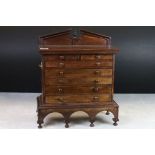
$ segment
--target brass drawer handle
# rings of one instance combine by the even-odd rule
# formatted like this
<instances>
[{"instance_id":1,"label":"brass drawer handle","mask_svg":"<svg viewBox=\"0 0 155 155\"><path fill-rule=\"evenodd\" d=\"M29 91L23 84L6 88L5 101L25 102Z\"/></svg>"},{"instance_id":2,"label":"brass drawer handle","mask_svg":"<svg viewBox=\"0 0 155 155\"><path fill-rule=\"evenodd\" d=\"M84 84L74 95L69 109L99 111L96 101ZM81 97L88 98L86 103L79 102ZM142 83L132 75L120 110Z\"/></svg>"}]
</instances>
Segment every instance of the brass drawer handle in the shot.
<instances>
[{"instance_id":1,"label":"brass drawer handle","mask_svg":"<svg viewBox=\"0 0 155 155\"><path fill-rule=\"evenodd\" d=\"M42 66L42 62L37 66L40 67L42 70L43 64Z\"/></svg>"},{"instance_id":2,"label":"brass drawer handle","mask_svg":"<svg viewBox=\"0 0 155 155\"><path fill-rule=\"evenodd\" d=\"M101 59L101 56L99 55L94 56L97 58L95 59Z\"/></svg>"},{"instance_id":3,"label":"brass drawer handle","mask_svg":"<svg viewBox=\"0 0 155 155\"><path fill-rule=\"evenodd\" d=\"M63 91L62 87L61 89L60 87L58 90L59 93L62 93Z\"/></svg>"},{"instance_id":4,"label":"brass drawer handle","mask_svg":"<svg viewBox=\"0 0 155 155\"><path fill-rule=\"evenodd\" d=\"M59 56L60 61L61 60L64 60L65 58L65 56Z\"/></svg>"},{"instance_id":5,"label":"brass drawer handle","mask_svg":"<svg viewBox=\"0 0 155 155\"><path fill-rule=\"evenodd\" d=\"M60 62L59 65L60 67L64 67L64 63Z\"/></svg>"},{"instance_id":6,"label":"brass drawer handle","mask_svg":"<svg viewBox=\"0 0 155 155\"><path fill-rule=\"evenodd\" d=\"M96 75L99 75L100 73L99 69L98 71L97 69L95 72Z\"/></svg>"},{"instance_id":7,"label":"brass drawer handle","mask_svg":"<svg viewBox=\"0 0 155 155\"><path fill-rule=\"evenodd\" d=\"M101 64L101 62L96 62L96 66L100 66Z\"/></svg>"},{"instance_id":8,"label":"brass drawer handle","mask_svg":"<svg viewBox=\"0 0 155 155\"><path fill-rule=\"evenodd\" d=\"M98 96L94 96L93 98L93 102L94 101L98 102L99 101L99 97Z\"/></svg>"},{"instance_id":9,"label":"brass drawer handle","mask_svg":"<svg viewBox=\"0 0 155 155\"><path fill-rule=\"evenodd\" d=\"M93 90L94 92L98 92L99 90L99 88L98 87L94 87Z\"/></svg>"},{"instance_id":10,"label":"brass drawer handle","mask_svg":"<svg viewBox=\"0 0 155 155\"><path fill-rule=\"evenodd\" d=\"M56 99L60 102L64 102L64 100L61 96L61 98Z\"/></svg>"},{"instance_id":11,"label":"brass drawer handle","mask_svg":"<svg viewBox=\"0 0 155 155\"><path fill-rule=\"evenodd\" d=\"M97 83L99 83L99 80L94 80L95 85Z\"/></svg>"},{"instance_id":12,"label":"brass drawer handle","mask_svg":"<svg viewBox=\"0 0 155 155\"><path fill-rule=\"evenodd\" d=\"M64 74L63 70L62 72L61 70L59 73L60 76L63 76Z\"/></svg>"}]
</instances>

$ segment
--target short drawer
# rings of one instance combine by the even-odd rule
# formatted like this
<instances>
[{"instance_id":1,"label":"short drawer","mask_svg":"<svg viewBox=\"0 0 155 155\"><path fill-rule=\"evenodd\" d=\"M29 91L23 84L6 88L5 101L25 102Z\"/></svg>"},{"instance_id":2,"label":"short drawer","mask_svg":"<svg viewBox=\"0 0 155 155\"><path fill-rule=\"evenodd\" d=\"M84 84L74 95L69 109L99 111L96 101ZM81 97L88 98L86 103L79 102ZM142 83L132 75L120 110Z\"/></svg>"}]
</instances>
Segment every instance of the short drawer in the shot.
<instances>
[{"instance_id":1,"label":"short drawer","mask_svg":"<svg viewBox=\"0 0 155 155\"><path fill-rule=\"evenodd\" d=\"M64 61L66 62L62 61L58 62L60 61L46 61L45 63L45 67L58 68L97 68L108 67L112 67L112 63L113 65L112 61L108 60L110 61Z\"/></svg>"},{"instance_id":2,"label":"short drawer","mask_svg":"<svg viewBox=\"0 0 155 155\"><path fill-rule=\"evenodd\" d=\"M103 102L111 102L112 98L111 94L104 94L100 95L67 95L51 96L45 96L45 103L47 104L51 104L56 106L61 105L72 105L84 103L89 105L96 104L94 105L101 104L106 104ZM73 104L70 104L71 103Z\"/></svg>"},{"instance_id":3,"label":"short drawer","mask_svg":"<svg viewBox=\"0 0 155 155\"><path fill-rule=\"evenodd\" d=\"M78 77L76 78L80 77L78 78L89 77L97 77L112 76L112 69L46 69L45 72L45 78L60 77L68 78L69 77Z\"/></svg>"},{"instance_id":4,"label":"short drawer","mask_svg":"<svg viewBox=\"0 0 155 155\"><path fill-rule=\"evenodd\" d=\"M79 84L86 85L101 84L112 84L112 77L93 77L79 78L69 77L67 78L51 78L47 79L46 77L45 81L45 85L75 85L73 86L77 85L81 85Z\"/></svg>"},{"instance_id":5,"label":"short drawer","mask_svg":"<svg viewBox=\"0 0 155 155\"><path fill-rule=\"evenodd\" d=\"M76 86L45 86L45 94L47 95L51 95L66 94L102 94L107 93L105 94L109 93L108 94L112 92L112 86L110 85L98 85L94 86L96 85L92 86L83 86L77 85L79 86L74 87Z\"/></svg>"},{"instance_id":6,"label":"short drawer","mask_svg":"<svg viewBox=\"0 0 155 155\"><path fill-rule=\"evenodd\" d=\"M112 61L113 57L112 55L81 55L81 60L85 60L83 61L88 60L94 60L98 61L99 60Z\"/></svg>"},{"instance_id":7,"label":"short drawer","mask_svg":"<svg viewBox=\"0 0 155 155\"><path fill-rule=\"evenodd\" d=\"M81 60L81 56L79 55L51 55L49 56L44 56L44 60L47 61L64 61L75 60L79 61L77 60Z\"/></svg>"}]
</instances>

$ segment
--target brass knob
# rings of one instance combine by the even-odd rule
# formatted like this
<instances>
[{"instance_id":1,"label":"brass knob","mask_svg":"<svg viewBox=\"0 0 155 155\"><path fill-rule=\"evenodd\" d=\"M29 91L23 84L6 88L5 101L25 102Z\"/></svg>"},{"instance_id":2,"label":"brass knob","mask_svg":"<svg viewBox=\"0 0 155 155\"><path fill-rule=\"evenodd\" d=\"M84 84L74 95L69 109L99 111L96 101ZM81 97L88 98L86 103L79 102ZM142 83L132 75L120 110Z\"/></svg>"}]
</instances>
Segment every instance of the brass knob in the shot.
<instances>
[{"instance_id":1,"label":"brass knob","mask_svg":"<svg viewBox=\"0 0 155 155\"><path fill-rule=\"evenodd\" d=\"M97 58L95 59L101 59L101 56L99 55L94 56Z\"/></svg>"},{"instance_id":2,"label":"brass knob","mask_svg":"<svg viewBox=\"0 0 155 155\"><path fill-rule=\"evenodd\" d=\"M58 89L59 93L62 93L64 91L62 90L64 89L60 88Z\"/></svg>"},{"instance_id":3,"label":"brass knob","mask_svg":"<svg viewBox=\"0 0 155 155\"><path fill-rule=\"evenodd\" d=\"M100 66L101 64L101 62L96 62L96 66Z\"/></svg>"},{"instance_id":4,"label":"brass knob","mask_svg":"<svg viewBox=\"0 0 155 155\"><path fill-rule=\"evenodd\" d=\"M63 76L64 74L63 70L62 72L61 70L59 73L60 76Z\"/></svg>"},{"instance_id":5,"label":"brass knob","mask_svg":"<svg viewBox=\"0 0 155 155\"><path fill-rule=\"evenodd\" d=\"M59 65L61 67L65 66L64 65L64 63L60 62Z\"/></svg>"},{"instance_id":6,"label":"brass knob","mask_svg":"<svg viewBox=\"0 0 155 155\"><path fill-rule=\"evenodd\" d=\"M60 102L64 102L64 100L61 96L61 98L56 99Z\"/></svg>"},{"instance_id":7,"label":"brass knob","mask_svg":"<svg viewBox=\"0 0 155 155\"><path fill-rule=\"evenodd\" d=\"M42 70L43 64L42 66L42 62L37 66L40 67Z\"/></svg>"},{"instance_id":8,"label":"brass knob","mask_svg":"<svg viewBox=\"0 0 155 155\"><path fill-rule=\"evenodd\" d=\"M98 71L97 69L95 72L96 75L99 75L100 73L99 69Z\"/></svg>"},{"instance_id":9,"label":"brass knob","mask_svg":"<svg viewBox=\"0 0 155 155\"><path fill-rule=\"evenodd\" d=\"M98 87L94 87L93 90L94 92L98 92L99 90L99 88Z\"/></svg>"},{"instance_id":10,"label":"brass knob","mask_svg":"<svg viewBox=\"0 0 155 155\"><path fill-rule=\"evenodd\" d=\"M93 99L93 101L97 101L95 102L99 101L99 97L98 96L94 96Z\"/></svg>"},{"instance_id":11,"label":"brass knob","mask_svg":"<svg viewBox=\"0 0 155 155\"><path fill-rule=\"evenodd\" d=\"M64 60L65 58L65 56L59 56L60 61L61 60Z\"/></svg>"}]
</instances>

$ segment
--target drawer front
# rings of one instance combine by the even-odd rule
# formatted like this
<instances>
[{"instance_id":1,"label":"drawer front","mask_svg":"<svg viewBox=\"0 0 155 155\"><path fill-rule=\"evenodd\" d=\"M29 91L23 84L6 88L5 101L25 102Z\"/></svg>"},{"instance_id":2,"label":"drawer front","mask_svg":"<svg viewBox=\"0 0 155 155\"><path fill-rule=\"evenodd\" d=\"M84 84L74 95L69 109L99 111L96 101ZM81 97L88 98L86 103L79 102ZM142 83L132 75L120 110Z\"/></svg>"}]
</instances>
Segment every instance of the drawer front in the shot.
<instances>
[{"instance_id":1,"label":"drawer front","mask_svg":"<svg viewBox=\"0 0 155 155\"><path fill-rule=\"evenodd\" d=\"M45 78L50 79L48 78L58 77L62 77L66 78L71 77L78 77L76 78L80 77L78 78L87 77L99 77L108 76L112 76L112 69L63 69L65 70L61 69L46 69L45 72Z\"/></svg>"},{"instance_id":2,"label":"drawer front","mask_svg":"<svg viewBox=\"0 0 155 155\"><path fill-rule=\"evenodd\" d=\"M54 78L46 79L45 81L45 85L77 85L81 84L86 85L101 84L112 84L112 77L93 77L79 78L69 77L67 78Z\"/></svg>"},{"instance_id":3,"label":"drawer front","mask_svg":"<svg viewBox=\"0 0 155 155\"><path fill-rule=\"evenodd\" d=\"M101 95L66 95L50 96L45 96L45 102L46 104L50 104L54 106L55 104L55 106L62 105L72 105L76 104L79 105L80 103L84 103L90 105L95 104L95 105L103 103L101 104L104 104L104 102L111 102L112 97L111 96L110 94L103 94ZM70 104L71 103L73 104Z\"/></svg>"},{"instance_id":4,"label":"drawer front","mask_svg":"<svg viewBox=\"0 0 155 155\"><path fill-rule=\"evenodd\" d=\"M112 55L82 55L81 58L81 60L94 60L98 61L99 60L112 61L113 57Z\"/></svg>"},{"instance_id":5,"label":"drawer front","mask_svg":"<svg viewBox=\"0 0 155 155\"><path fill-rule=\"evenodd\" d=\"M78 60L82 61L85 60L83 61L88 60L112 60L113 58L113 56L111 55L55 55L51 56L46 56L44 57L45 61L55 61L53 60L62 61L71 60L80 61Z\"/></svg>"},{"instance_id":6,"label":"drawer front","mask_svg":"<svg viewBox=\"0 0 155 155\"><path fill-rule=\"evenodd\" d=\"M45 67L58 68L98 68L107 67L111 67L112 69L112 61L108 60L109 61L59 61L61 62L57 61L45 61Z\"/></svg>"},{"instance_id":7,"label":"drawer front","mask_svg":"<svg viewBox=\"0 0 155 155\"><path fill-rule=\"evenodd\" d=\"M57 95L66 94L64 95L69 94L102 94L106 93L104 94L110 94L112 90L112 89L111 85L98 85L94 86L75 86L77 87L69 86L45 86L45 94L48 95Z\"/></svg>"}]
</instances>

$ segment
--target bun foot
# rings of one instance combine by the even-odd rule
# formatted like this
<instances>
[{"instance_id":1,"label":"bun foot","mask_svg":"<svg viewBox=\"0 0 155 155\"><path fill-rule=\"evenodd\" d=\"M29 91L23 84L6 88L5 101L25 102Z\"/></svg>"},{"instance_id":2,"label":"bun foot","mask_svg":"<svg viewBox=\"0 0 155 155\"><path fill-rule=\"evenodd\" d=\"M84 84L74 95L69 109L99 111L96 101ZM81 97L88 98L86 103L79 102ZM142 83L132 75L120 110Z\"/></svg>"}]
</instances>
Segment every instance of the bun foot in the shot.
<instances>
[{"instance_id":1,"label":"bun foot","mask_svg":"<svg viewBox=\"0 0 155 155\"><path fill-rule=\"evenodd\" d=\"M106 115L109 115L110 114L108 110L106 113Z\"/></svg>"},{"instance_id":2,"label":"bun foot","mask_svg":"<svg viewBox=\"0 0 155 155\"><path fill-rule=\"evenodd\" d=\"M69 124L65 124L65 128L69 128Z\"/></svg>"},{"instance_id":3,"label":"bun foot","mask_svg":"<svg viewBox=\"0 0 155 155\"><path fill-rule=\"evenodd\" d=\"M113 125L116 126L119 124L116 122L114 122Z\"/></svg>"},{"instance_id":4,"label":"bun foot","mask_svg":"<svg viewBox=\"0 0 155 155\"><path fill-rule=\"evenodd\" d=\"M94 124L92 123L91 122L90 127L94 127Z\"/></svg>"},{"instance_id":5,"label":"bun foot","mask_svg":"<svg viewBox=\"0 0 155 155\"><path fill-rule=\"evenodd\" d=\"M115 126L119 125L117 123L118 120L119 122L119 119L117 118L113 118L114 123L112 124Z\"/></svg>"},{"instance_id":6,"label":"bun foot","mask_svg":"<svg viewBox=\"0 0 155 155\"><path fill-rule=\"evenodd\" d=\"M40 125L39 123L38 128L41 129L42 127L41 123Z\"/></svg>"}]
</instances>

